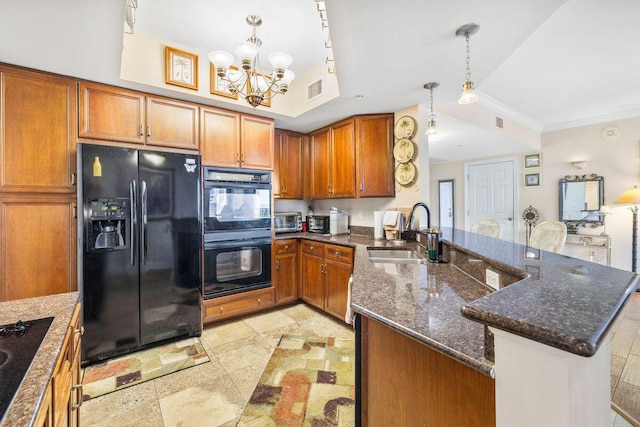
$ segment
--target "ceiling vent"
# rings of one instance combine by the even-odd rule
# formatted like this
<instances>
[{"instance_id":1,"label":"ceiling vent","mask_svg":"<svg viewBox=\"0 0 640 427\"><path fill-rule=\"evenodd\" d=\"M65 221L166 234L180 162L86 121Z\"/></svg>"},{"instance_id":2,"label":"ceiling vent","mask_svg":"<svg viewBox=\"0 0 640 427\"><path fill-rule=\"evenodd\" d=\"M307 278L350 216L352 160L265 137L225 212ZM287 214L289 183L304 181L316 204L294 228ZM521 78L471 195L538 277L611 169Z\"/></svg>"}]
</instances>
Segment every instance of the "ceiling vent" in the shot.
<instances>
[{"instance_id":1,"label":"ceiling vent","mask_svg":"<svg viewBox=\"0 0 640 427\"><path fill-rule=\"evenodd\" d=\"M323 95L323 87L322 83L323 83L322 79L319 79L319 80L307 86L307 102L309 102Z\"/></svg>"},{"instance_id":2,"label":"ceiling vent","mask_svg":"<svg viewBox=\"0 0 640 427\"><path fill-rule=\"evenodd\" d=\"M501 117L497 117L496 115L496 126L499 128L503 129L504 125L503 124L503 119Z\"/></svg>"}]
</instances>

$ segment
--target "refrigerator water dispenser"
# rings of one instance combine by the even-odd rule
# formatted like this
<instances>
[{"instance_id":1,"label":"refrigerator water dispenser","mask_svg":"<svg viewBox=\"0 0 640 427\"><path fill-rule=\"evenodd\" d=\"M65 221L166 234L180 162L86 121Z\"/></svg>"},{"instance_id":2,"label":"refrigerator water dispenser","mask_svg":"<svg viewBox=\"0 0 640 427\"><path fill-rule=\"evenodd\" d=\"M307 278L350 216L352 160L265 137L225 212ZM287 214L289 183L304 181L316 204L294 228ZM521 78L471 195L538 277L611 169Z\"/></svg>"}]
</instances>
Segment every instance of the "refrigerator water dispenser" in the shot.
<instances>
[{"instance_id":1,"label":"refrigerator water dispenser","mask_svg":"<svg viewBox=\"0 0 640 427\"><path fill-rule=\"evenodd\" d=\"M127 232L130 226L130 217L129 200L125 198L104 198L102 199L93 199L87 201L88 212L87 243L89 251L113 250L120 250L128 248L129 236Z\"/></svg>"}]
</instances>

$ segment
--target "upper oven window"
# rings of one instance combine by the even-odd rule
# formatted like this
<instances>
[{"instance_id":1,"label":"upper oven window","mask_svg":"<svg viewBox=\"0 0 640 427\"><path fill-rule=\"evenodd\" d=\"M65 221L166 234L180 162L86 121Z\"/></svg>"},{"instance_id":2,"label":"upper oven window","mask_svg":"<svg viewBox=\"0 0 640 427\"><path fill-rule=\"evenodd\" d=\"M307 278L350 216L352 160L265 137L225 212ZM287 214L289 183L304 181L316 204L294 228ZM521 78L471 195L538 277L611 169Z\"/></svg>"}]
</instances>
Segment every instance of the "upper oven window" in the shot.
<instances>
[{"instance_id":1,"label":"upper oven window","mask_svg":"<svg viewBox=\"0 0 640 427\"><path fill-rule=\"evenodd\" d=\"M259 228L269 228L271 212L271 190L267 188L256 188L247 183L242 186L217 184L213 186L205 186L204 208L205 232Z\"/></svg>"}]
</instances>

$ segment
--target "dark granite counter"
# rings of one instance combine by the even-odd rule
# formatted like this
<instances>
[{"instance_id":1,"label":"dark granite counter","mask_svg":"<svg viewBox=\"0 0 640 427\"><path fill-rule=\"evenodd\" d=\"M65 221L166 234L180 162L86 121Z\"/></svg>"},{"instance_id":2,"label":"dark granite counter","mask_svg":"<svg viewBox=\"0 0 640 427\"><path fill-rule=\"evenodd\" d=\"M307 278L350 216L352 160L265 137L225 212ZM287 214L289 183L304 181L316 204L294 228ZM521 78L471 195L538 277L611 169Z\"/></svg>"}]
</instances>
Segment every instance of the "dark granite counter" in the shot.
<instances>
[{"instance_id":1,"label":"dark granite counter","mask_svg":"<svg viewBox=\"0 0 640 427\"><path fill-rule=\"evenodd\" d=\"M354 311L378 321L488 375L492 375L493 362L485 357L485 324L566 351L583 356L593 356L629 296L638 286L640 275L561 255L533 249L517 244L460 230L444 229L445 259L452 257L454 252L460 253L462 260L445 264L374 264L368 259L367 246L388 246L387 241L376 241L370 237L357 235L327 236L310 233L279 234L276 239L301 238L355 247L354 282L352 289L352 307ZM474 278L482 278L486 267L503 272L502 278L508 285L494 292ZM417 249L416 243L408 243L406 248Z\"/></svg>"},{"instance_id":2,"label":"dark granite counter","mask_svg":"<svg viewBox=\"0 0 640 427\"><path fill-rule=\"evenodd\" d=\"M55 362L61 350L64 338L67 332L75 306L78 302L79 296L78 292L72 292L63 294L5 302L0 302L0 324L14 323L19 320L30 320L47 317L55 317L20 386L9 407L0 422L0 427L19 426L30 426L34 421L34 417L40 405L55 366Z\"/></svg>"}]
</instances>

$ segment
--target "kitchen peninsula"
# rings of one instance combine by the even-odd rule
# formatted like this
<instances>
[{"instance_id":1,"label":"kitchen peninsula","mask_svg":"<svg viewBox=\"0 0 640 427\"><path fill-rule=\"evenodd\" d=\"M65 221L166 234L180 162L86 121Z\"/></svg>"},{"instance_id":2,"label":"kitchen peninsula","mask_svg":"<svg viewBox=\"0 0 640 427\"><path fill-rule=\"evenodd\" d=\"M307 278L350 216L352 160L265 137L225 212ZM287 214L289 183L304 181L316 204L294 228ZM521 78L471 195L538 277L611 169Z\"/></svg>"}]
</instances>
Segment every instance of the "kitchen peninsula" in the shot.
<instances>
[{"instance_id":1,"label":"kitchen peninsula","mask_svg":"<svg viewBox=\"0 0 640 427\"><path fill-rule=\"evenodd\" d=\"M610 353L608 333L613 321L640 279L636 274L463 231L444 230L446 264L373 262L368 256L368 247L387 247L387 242L360 236L323 236L306 233L277 237L311 239L355 248L351 306L357 317L358 360L362 425L397 425L600 426L606 424L610 413ZM488 269L498 274L499 290L495 291L485 284ZM404 249L424 251L414 243L408 243Z\"/></svg>"},{"instance_id":2,"label":"kitchen peninsula","mask_svg":"<svg viewBox=\"0 0 640 427\"><path fill-rule=\"evenodd\" d=\"M27 324L34 319L53 317L52 323L4 416L0 416L0 427L54 425L54 421L60 425L77 420L79 416L78 409L82 399L81 389L74 384L79 384L79 351L81 330L78 323L79 307L79 292L71 292L48 296L24 299L0 303L0 324L11 324L23 319ZM7 393L4 387L0 393Z\"/></svg>"}]
</instances>

